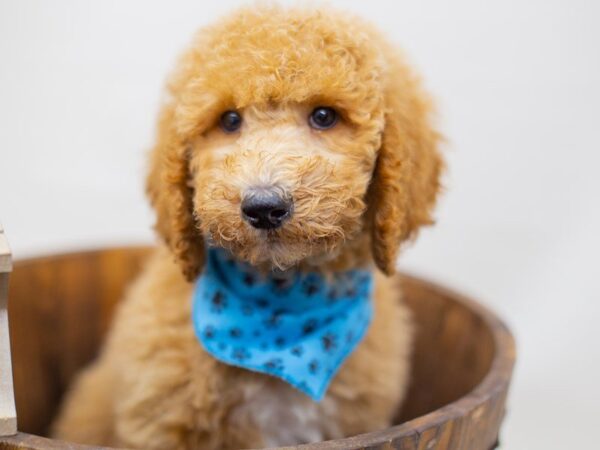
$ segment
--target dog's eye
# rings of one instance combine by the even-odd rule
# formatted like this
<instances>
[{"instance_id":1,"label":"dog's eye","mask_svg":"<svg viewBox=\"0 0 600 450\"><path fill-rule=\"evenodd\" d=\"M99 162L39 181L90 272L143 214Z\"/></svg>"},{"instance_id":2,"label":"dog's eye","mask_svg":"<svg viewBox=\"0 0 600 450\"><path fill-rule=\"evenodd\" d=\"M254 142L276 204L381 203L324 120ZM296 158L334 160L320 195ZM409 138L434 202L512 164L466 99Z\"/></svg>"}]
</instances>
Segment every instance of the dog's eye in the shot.
<instances>
[{"instance_id":1,"label":"dog's eye","mask_svg":"<svg viewBox=\"0 0 600 450\"><path fill-rule=\"evenodd\" d=\"M313 128L321 130L329 129L335 126L338 120L338 114L333 108L329 107L316 107L312 112L309 117L309 125Z\"/></svg>"},{"instance_id":2,"label":"dog's eye","mask_svg":"<svg viewBox=\"0 0 600 450\"><path fill-rule=\"evenodd\" d=\"M225 112L221 115L219 123L221 127L225 132L230 133L236 132L240 129L242 122L242 116L236 111L230 110Z\"/></svg>"}]
</instances>

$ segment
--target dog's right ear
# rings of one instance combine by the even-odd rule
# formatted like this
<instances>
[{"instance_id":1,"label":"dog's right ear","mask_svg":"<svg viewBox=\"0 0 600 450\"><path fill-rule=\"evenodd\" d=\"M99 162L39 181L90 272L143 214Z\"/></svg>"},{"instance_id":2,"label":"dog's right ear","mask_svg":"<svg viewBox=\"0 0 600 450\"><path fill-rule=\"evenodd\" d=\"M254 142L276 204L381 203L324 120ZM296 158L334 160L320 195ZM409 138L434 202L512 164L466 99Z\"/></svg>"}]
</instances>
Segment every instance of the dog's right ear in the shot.
<instances>
[{"instance_id":1,"label":"dog's right ear","mask_svg":"<svg viewBox=\"0 0 600 450\"><path fill-rule=\"evenodd\" d=\"M193 190L189 185L189 157L187 143L178 131L176 124L176 110L173 104L165 106L161 114L158 126L157 141L151 153L150 168L146 183L146 190L157 215L155 227L159 235L163 239L174 255L188 281L193 281L198 275L202 269L205 257L203 238L200 231L197 227L194 215L193 198Z\"/></svg>"}]
</instances>

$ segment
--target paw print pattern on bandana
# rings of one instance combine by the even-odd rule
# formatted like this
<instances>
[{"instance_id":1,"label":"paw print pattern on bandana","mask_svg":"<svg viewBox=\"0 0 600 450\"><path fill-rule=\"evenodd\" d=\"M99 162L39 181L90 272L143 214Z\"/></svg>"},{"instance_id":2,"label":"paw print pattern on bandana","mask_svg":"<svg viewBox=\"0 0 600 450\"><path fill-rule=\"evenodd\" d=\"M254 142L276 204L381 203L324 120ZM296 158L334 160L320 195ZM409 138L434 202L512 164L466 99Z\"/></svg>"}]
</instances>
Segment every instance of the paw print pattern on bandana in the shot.
<instances>
[{"instance_id":1,"label":"paw print pattern on bandana","mask_svg":"<svg viewBox=\"0 0 600 450\"><path fill-rule=\"evenodd\" d=\"M327 353L329 353L334 352L337 346L337 334L336 334L329 332L328 333L321 337L322 346L323 350Z\"/></svg>"},{"instance_id":2,"label":"paw print pattern on bandana","mask_svg":"<svg viewBox=\"0 0 600 450\"><path fill-rule=\"evenodd\" d=\"M232 354L232 358L235 360L242 362L250 358L250 353L244 348L238 347L233 350Z\"/></svg>"},{"instance_id":3,"label":"paw print pattern on bandana","mask_svg":"<svg viewBox=\"0 0 600 450\"><path fill-rule=\"evenodd\" d=\"M282 379L317 401L323 397L329 384L343 363L363 337L371 320L372 310L370 299L372 288L372 276L369 272L356 270L338 273L327 279L316 273L277 273L264 275L247 264L235 260L225 250L212 248L208 250L206 267L196 282L193 297L193 322L197 337L206 351L221 362L274 376Z\"/></svg>"},{"instance_id":4,"label":"paw print pattern on bandana","mask_svg":"<svg viewBox=\"0 0 600 450\"><path fill-rule=\"evenodd\" d=\"M211 310L215 313L221 313L227 306L227 301L224 294L220 291L217 290L212 296L211 299Z\"/></svg>"},{"instance_id":5,"label":"paw print pattern on bandana","mask_svg":"<svg viewBox=\"0 0 600 450\"><path fill-rule=\"evenodd\" d=\"M238 339L242 337L243 333L243 332L240 328L236 327L229 329L229 335L233 338L234 338Z\"/></svg>"},{"instance_id":6,"label":"paw print pattern on bandana","mask_svg":"<svg viewBox=\"0 0 600 450\"><path fill-rule=\"evenodd\" d=\"M281 325L282 318L287 314L287 310L282 308L275 310L270 314L270 316L264 321L264 325L268 328L275 329L275 328L279 328Z\"/></svg>"},{"instance_id":7,"label":"paw print pattern on bandana","mask_svg":"<svg viewBox=\"0 0 600 450\"><path fill-rule=\"evenodd\" d=\"M215 336L216 331L214 327L210 325L206 325L208 326L204 327L203 334L204 338L208 340L213 339Z\"/></svg>"},{"instance_id":8,"label":"paw print pattern on bandana","mask_svg":"<svg viewBox=\"0 0 600 450\"><path fill-rule=\"evenodd\" d=\"M308 335L312 333L317 329L318 323L317 319L311 318L307 320L302 324L302 331L303 335Z\"/></svg>"},{"instance_id":9,"label":"paw print pattern on bandana","mask_svg":"<svg viewBox=\"0 0 600 450\"><path fill-rule=\"evenodd\" d=\"M280 358L273 358L271 359L266 361L263 365L264 368L271 373L279 373L284 370L285 366L282 359Z\"/></svg>"}]
</instances>

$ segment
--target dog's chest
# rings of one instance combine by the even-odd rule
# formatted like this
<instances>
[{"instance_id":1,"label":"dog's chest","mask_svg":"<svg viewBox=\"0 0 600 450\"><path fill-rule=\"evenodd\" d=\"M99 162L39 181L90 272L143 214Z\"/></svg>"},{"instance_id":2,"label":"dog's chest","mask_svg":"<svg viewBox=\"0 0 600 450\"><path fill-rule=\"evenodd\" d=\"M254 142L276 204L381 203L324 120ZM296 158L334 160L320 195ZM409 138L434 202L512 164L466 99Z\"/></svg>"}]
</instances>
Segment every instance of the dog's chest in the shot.
<instances>
[{"instance_id":1,"label":"dog's chest","mask_svg":"<svg viewBox=\"0 0 600 450\"><path fill-rule=\"evenodd\" d=\"M251 422L261 433L264 447L274 447L314 442L341 437L341 433L335 419L336 407L333 399L326 397L319 404L313 401L303 394L291 387L282 383L274 383L262 384L255 382L247 385L244 389L244 395L245 401L233 411L232 419L241 423Z\"/></svg>"}]
</instances>

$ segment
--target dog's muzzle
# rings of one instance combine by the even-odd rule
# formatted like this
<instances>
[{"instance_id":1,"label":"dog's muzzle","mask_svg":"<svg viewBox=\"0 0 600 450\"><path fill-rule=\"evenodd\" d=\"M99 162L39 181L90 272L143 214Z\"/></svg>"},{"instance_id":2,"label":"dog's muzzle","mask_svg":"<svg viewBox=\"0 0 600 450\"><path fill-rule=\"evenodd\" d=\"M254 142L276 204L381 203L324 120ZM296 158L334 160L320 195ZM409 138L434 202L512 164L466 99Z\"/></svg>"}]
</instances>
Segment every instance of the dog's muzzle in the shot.
<instances>
[{"instance_id":1,"label":"dog's muzzle","mask_svg":"<svg viewBox=\"0 0 600 450\"><path fill-rule=\"evenodd\" d=\"M241 205L241 211L243 219L253 227L259 229L275 229L280 227L285 221L291 217L293 208L293 201L279 189L272 187L257 187L248 189L245 193Z\"/></svg>"}]
</instances>

